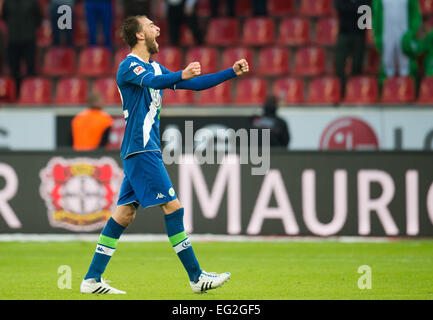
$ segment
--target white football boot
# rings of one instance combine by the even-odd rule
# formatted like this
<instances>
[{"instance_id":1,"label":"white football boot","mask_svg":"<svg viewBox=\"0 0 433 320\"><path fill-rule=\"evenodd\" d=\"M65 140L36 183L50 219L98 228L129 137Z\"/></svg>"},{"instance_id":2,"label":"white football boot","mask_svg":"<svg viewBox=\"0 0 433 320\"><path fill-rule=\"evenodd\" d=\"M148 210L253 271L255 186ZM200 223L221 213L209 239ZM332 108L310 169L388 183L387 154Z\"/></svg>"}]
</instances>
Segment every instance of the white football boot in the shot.
<instances>
[{"instance_id":1,"label":"white football boot","mask_svg":"<svg viewBox=\"0 0 433 320\"><path fill-rule=\"evenodd\" d=\"M80 292L83 293L104 294L126 294L126 292L114 288L107 284L107 282L103 279L99 282L92 278L92 279L83 280L80 287Z\"/></svg>"},{"instance_id":2,"label":"white football boot","mask_svg":"<svg viewBox=\"0 0 433 320\"><path fill-rule=\"evenodd\" d=\"M209 273L203 270L202 271L202 272L197 283L191 282L190 281L190 285L194 293L206 293L207 290L215 289L222 286L224 283L230 279L231 274L227 272L226 273L218 274L213 272Z\"/></svg>"}]
</instances>

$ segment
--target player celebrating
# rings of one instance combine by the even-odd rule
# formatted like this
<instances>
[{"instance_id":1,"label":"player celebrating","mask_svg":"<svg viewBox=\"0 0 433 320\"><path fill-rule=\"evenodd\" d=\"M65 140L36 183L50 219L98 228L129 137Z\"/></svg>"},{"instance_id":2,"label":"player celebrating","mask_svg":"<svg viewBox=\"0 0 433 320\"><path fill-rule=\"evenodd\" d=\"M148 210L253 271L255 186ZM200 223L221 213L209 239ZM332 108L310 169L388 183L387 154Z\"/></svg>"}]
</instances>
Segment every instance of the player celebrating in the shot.
<instances>
[{"instance_id":1,"label":"player celebrating","mask_svg":"<svg viewBox=\"0 0 433 320\"><path fill-rule=\"evenodd\" d=\"M160 34L160 29L146 16L127 17L122 27L123 40L131 47L131 53L120 63L117 74L117 83L122 101L126 127L121 152L125 176L121 188L116 210L106 224L101 233L90 267L79 288L82 293L111 294L125 294L125 292L111 287L101 277L116 247L117 242L124 230L133 221L139 204L144 208L158 205L162 208L168 237L171 244L187 272L193 292L200 293L222 286L230 277L230 273L208 273L201 269L185 231L183 221L184 210L178 199L164 165L160 148L159 119L163 89L180 89L203 90L217 85L225 81L249 72L248 62L243 59L236 62L233 67L216 73L200 76L201 68L198 62L190 63L184 70L172 72L149 58L158 51L159 46L156 39Z\"/></svg>"}]
</instances>

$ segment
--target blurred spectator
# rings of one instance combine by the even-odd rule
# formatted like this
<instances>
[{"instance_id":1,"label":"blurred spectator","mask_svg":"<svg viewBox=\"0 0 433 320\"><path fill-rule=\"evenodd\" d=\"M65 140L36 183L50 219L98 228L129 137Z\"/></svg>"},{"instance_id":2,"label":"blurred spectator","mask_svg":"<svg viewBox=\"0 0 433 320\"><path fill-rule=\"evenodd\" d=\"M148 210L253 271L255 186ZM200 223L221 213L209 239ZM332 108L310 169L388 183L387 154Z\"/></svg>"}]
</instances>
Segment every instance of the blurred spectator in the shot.
<instances>
[{"instance_id":1,"label":"blurred spectator","mask_svg":"<svg viewBox=\"0 0 433 320\"><path fill-rule=\"evenodd\" d=\"M252 119L252 129L270 129L270 147L283 147L287 148L289 144L290 140L290 136L288 126L285 120L277 116L276 112L278 107L279 101L275 96L269 96L266 100L263 107L263 115ZM261 145L262 138L259 136L259 145Z\"/></svg>"},{"instance_id":2,"label":"blurred spectator","mask_svg":"<svg viewBox=\"0 0 433 320\"><path fill-rule=\"evenodd\" d=\"M104 102L102 97L100 94L94 93L89 96L88 104L89 102L89 108L77 114L72 121L72 137L74 150L79 151L84 151L93 150L105 146L109 140L109 134L113 121L110 115L102 110L104 106Z\"/></svg>"},{"instance_id":3,"label":"blurred spectator","mask_svg":"<svg viewBox=\"0 0 433 320\"><path fill-rule=\"evenodd\" d=\"M191 30L195 39L197 45L202 45L204 41L204 36L202 31L199 26L197 13L196 10L196 0L167 0L167 18L169 26L169 36L171 44L178 47L180 41L180 37L181 25L185 22Z\"/></svg>"},{"instance_id":4,"label":"blurred spectator","mask_svg":"<svg viewBox=\"0 0 433 320\"><path fill-rule=\"evenodd\" d=\"M267 14L267 1L265 0L252 0L253 14L255 16L266 16Z\"/></svg>"},{"instance_id":5,"label":"blurred spectator","mask_svg":"<svg viewBox=\"0 0 433 320\"><path fill-rule=\"evenodd\" d=\"M124 8L125 18L129 16L145 15L151 18L151 15L150 0L122 0L123 8Z\"/></svg>"},{"instance_id":6,"label":"blurred spectator","mask_svg":"<svg viewBox=\"0 0 433 320\"><path fill-rule=\"evenodd\" d=\"M93 46L97 45L98 28L98 24L101 23L104 36L104 45L107 47L111 47L112 41L112 0L85 0L85 10L87 23L88 27L89 41L89 45Z\"/></svg>"},{"instance_id":7,"label":"blurred spectator","mask_svg":"<svg viewBox=\"0 0 433 320\"><path fill-rule=\"evenodd\" d=\"M382 61L380 83L387 77L392 77L397 75L404 76L410 75L415 76L417 71L417 66L416 59L411 58L403 52L402 43L404 35L409 31L412 35L416 35L422 24L422 18L419 6L418 0L373 0L373 28L375 39L376 48L380 52Z\"/></svg>"},{"instance_id":8,"label":"blurred spectator","mask_svg":"<svg viewBox=\"0 0 433 320\"><path fill-rule=\"evenodd\" d=\"M53 40L52 45L57 46L61 45L64 38L64 43L68 46L73 46L73 29L59 29L58 24L58 20L61 15L58 11L58 8L63 5L66 5L70 7L72 11L72 22L74 18L73 15L75 0L52 0L50 7L50 15L52 34Z\"/></svg>"},{"instance_id":9,"label":"blurred spectator","mask_svg":"<svg viewBox=\"0 0 433 320\"><path fill-rule=\"evenodd\" d=\"M16 80L17 95L19 91L22 78L21 73L21 60L25 59L26 65L26 76L35 76L35 68L37 29L41 24L43 18L40 5L37 0L5 0L2 9L2 14L7 26L7 37L8 41L7 46L7 55L12 77Z\"/></svg>"},{"instance_id":10,"label":"blurred spectator","mask_svg":"<svg viewBox=\"0 0 433 320\"><path fill-rule=\"evenodd\" d=\"M339 27L339 31L336 49L335 61L336 75L340 79L342 91L342 95L344 96L346 84L346 66L349 58L351 58L351 76L361 75L362 71L366 47L366 31L359 28L357 23L359 18L358 9L361 5L371 5L371 0L335 0L334 4L338 15Z\"/></svg>"},{"instance_id":11,"label":"blurred spectator","mask_svg":"<svg viewBox=\"0 0 433 320\"><path fill-rule=\"evenodd\" d=\"M236 0L223 0L225 3L226 8L227 16L231 17L235 17L235 12ZM219 16L219 9L221 1L219 0L210 0L211 10L211 16L214 18L218 16Z\"/></svg>"}]
</instances>

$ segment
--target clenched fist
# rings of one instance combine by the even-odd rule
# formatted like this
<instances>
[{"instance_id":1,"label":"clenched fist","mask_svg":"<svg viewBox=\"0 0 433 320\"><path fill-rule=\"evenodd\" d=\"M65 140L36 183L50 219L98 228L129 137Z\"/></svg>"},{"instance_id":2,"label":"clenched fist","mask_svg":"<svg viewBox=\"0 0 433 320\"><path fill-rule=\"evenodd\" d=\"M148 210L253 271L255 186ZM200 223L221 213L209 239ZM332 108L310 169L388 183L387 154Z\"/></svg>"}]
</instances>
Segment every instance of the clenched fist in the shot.
<instances>
[{"instance_id":1,"label":"clenched fist","mask_svg":"<svg viewBox=\"0 0 433 320\"><path fill-rule=\"evenodd\" d=\"M233 69L237 76L240 76L248 72L249 72L249 67L248 62L244 59L242 59L234 63Z\"/></svg>"},{"instance_id":2,"label":"clenched fist","mask_svg":"<svg viewBox=\"0 0 433 320\"><path fill-rule=\"evenodd\" d=\"M182 78L183 80L187 80L195 77L200 75L201 73L201 66L199 62L191 62L182 72Z\"/></svg>"}]
</instances>

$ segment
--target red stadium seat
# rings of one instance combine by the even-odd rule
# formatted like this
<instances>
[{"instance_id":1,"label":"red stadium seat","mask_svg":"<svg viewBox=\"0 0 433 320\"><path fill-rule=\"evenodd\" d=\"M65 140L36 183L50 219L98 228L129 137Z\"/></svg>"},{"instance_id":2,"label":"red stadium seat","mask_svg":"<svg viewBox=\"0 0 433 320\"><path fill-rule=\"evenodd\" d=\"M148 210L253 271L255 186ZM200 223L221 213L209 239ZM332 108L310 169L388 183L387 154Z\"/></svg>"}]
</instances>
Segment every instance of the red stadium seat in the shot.
<instances>
[{"instance_id":1,"label":"red stadium seat","mask_svg":"<svg viewBox=\"0 0 433 320\"><path fill-rule=\"evenodd\" d=\"M51 76L60 76L73 74L75 71L75 63L76 57L74 49L67 47L50 47L45 54L43 63L42 72L44 75Z\"/></svg>"},{"instance_id":2,"label":"red stadium seat","mask_svg":"<svg viewBox=\"0 0 433 320\"><path fill-rule=\"evenodd\" d=\"M0 78L0 103L10 103L15 102L16 96L16 88L15 81L11 78L7 77L4 77Z\"/></svg>"},{"instance_id":3,"label":"red stadium seat","mask_svg":"<svg viewBox=\"0 0 433 320\"><path fill-rule=\"evenodd\" d=\"M46 78L36 77L32 77L30 78L25 78L21 84L19 100L18 102L21 104L47 104L51 103L51 93L52 85L51 80Z\"/></svg>"},{"instance_id":4,"label":"red stadium seat","mask_svg":"<svg viewBox=\"0 0 433 320\"><path fill-rule=\"evenodd\" d=\"M85 76L100 76L107 75L111 70L111 55L109 49L105 47L87 47L82 50L79 56L78 67L78 74Z\"/></svg>"},{"instance_id":5,"label":"red stadium seat","mask_svg":"<svg viewBox=\"0 0 433 320\"><path fill-rule=\"evenodd\" d=\"M186 58L185 66L192 62L201 62L201 69L202 73L212 73L217 71L217 51L215 48L207 47L192 47L187 51Z\"/></svg>"},{"instance_id":6,"label":"red stadium seat","mask_svg":"<svg viewBox=\"0 0 433 320\"><path fill-rule=\"evenodd\" d=\"M241 59L245 59L248 61L249 67L249 74L253 74L255 72L254 67L254 54L252 49L245 47L229 47L224 50L222 54L222 69L226 69L227 68L232 67L235 62Z\"/></svg>"},{"instance_id":7,"label":"red stadium seat","mask_svg":"<svg viewBox=\"0 0 433 320\"><path fill-rule=\"evenodd\" d=\"M339 27L338 19L333 17L328 17L324 18L321 18L318 22L316 26L316 30L315 43L318 44L328 46L333 46L336 44L338 35Z\"/></svg>"},{"instance_id":8,"label":"red stadium seat","mask_svg":"<svg viewBox=\"0 0 433 320\"><path fill-rule=\"evenodd\" d=\"M211 15L211 11L210 4L209 0L198 0L197 3L197 15L201 17L208 17Z\"/></svg>"},{"instance_id":9,"label":"red stadium seat","mask_svg":"<svg viewBox=\"0 0 433 320\"><path fill-rule=\"evenodd\" d=\"M263 104L267 95L267 84L265 80L257 77L258 78L250 78L242 79L238 80L237 85L236 92L234 100L234 103L241 105L246 105L244 104L253 105Z\"/></svg>"},{"instance_id":10,"label":"red stadium seat","mask_svg":"<svg viewBox=\"0 0 433 320\"><path fill-rule=\"evenodd\" d=\"M183 89L175 90L176 91L169 89L163 91L163 104L166 105L193 105L194 103L194 91L190 90L181 90Z\"/></svg>"},{"instance_id":11,"label":"red stadium seat","mask_svg":"<svg viewBox=\"0 0 433 320\"><path fill-rule=\"evenodd\" d=\"M115 53L114 58L113 73L117 73L117 70L121 61L125 59L127 55L131 53L131 51L128 46L123 48L117 49Z\"/></svg>"},{"instance_id":12,"label":"red stadium seat","mask_svg":"<svg viewBox=\"0 0 433 320\"><path fill-rule=\"evenodd\" d=\"M287 77L276 80L273 87L274 95L280 98L287 104L300 104L304 102L304 81L299 78L285 78Z\"/></svg>"},{"instance_id":13,"label":"red stadium seat","mask_svg":"<svg viewBox=\"0 0 433 320\"><path fill-rule=\"evenodd\" d=\"M268 45L274 43L274 37L275 29L274 20L271 18L264 18L256 17L254 18L248 18L245 22L243 27L242 36L242 44L247 45L259 46Z\"/></svg>"},{"instance_id":14,"label":"red stadium seat","mask_svg":"<svg viewBox=\"0 0 433 320\"><path fill-rule=\"evenodd\" d=\"M235 9L236 16L239 17L251 16L253 12L252 7L252 1L250 0L236 0ZM225 0L228 1L233 1L231 0Z\"/></svg>"},{"instance_id":15,"label":"red stadium seat","mask_svg":"<svg viewBox=\"0 0 433 320\"><path fill-rule=\"evenodd\" d=\"M420 88L419 97L417 101L418 104L424 104L433 105L433 93L432 95L433 89L433 77L429 76L431 77L426 77L422 79Z\"/></svg>"},{"instance_id":16,"label":"red stadium seat","mask_svg":"<svg viewBox=\"0 0 433 320\"><path fill-rule=\"evenodd\" d=\"M307 103L312 104L335 104L339 102L341 98L341 89L340 80L335 77L320 77L312 80L309 85L309 95L308 93Z\"/></svg>"},{"instance_id":17,"label":"red stadium seat","mask_svg":"<svg viewBox=\"0 0 433 320\"><path fill-rule=\"evenodd\" d=\"M306 16L312 17L316 17L328 15L332 14L333 10L333 1L331 0L301 0L299 11L300 14Z\"/></svg>"},{"instance_id":18,"label":"red stadium seat","mask_svg":"<svg viewBox=\"0 0 433 320\"><path fill-rule=\"evenodd\" d=\"M102 95L103 99L106 104L120 104L122 103L119 92L117 87L116 80L114 77L103 77L105 78L100 78L95 80L93 83L92 88L92 92L96 92Z\"/></svg>"},{"instance_id":19,"label":"red stadium seat","mask_svg":"<svg viewBox=\"0 0 433 320\"><path fill-rule=\"evenodd\" d=\"M296 46L303 45L307 44L310 40L310 32L311 24L309 19L305 18L297 17L287 18L281 21L279 28L278 43L282 45Z\"/></svg>"},{"instance_id":20,"label":"red stadium seat","mask_svg":"<svg viewBox=\"0 0 433 320\"><path fill-rule=\"evenodd\" d=\"M375 49L369 49L366 56L366 65L365 63L364 73L374 75L378 75L380 71L380 56L377 50Z\"/></svg>"},{"instance_id":21,"label":"red stadium seat","mask_svg":"<svg viewBox=\"0 0 433 320\"><path fill-rule=\"evenodd\" d=\"M180 28L180 44L187 47L196 45L196 42L193 34L191 30L187 25L183 24L182 24Z\"/></svg>"},{"instance_id":22,"label":"red stadium seat","mask_svg":"<svg viewBox=\"0 0 433 320\"><path fill-rule=\"evenodd\" d=\"M74 45L80 47L85 46L89 43L88 35L87 20L86 22L85 18L81 19L76 18L73 22L74 23L73 30L73 37Z\"/></svg>"},{"instance_id":23,"label":"red stadium seat","mask_svg":"<svg viewBox=\"0 0 433 320\"><path fill-rule=\"evenodd\" d=\"M262 48L259 52L259 65L258 72L262 75L270 76L283 75L288 74L289 72L290 54L288 49L279 47L268 47Z\"/></svg>"},{"instance_id":24,"label":"red stadium seat","mask_svg":"<svg viewBox=\"0 0 433 320\"><path fill-rule=\"evenodd\" d=\"M325 71L326 65L325 54L325 50L320 47L315 47L305 47L298 50L295 55L295 62L294 71L296 75L301 76L317 76L323 74Z\"/></svg>"},{"instance_id":25,"label":"red stadium seat","mask_svg":"<svg viewBox=\"0 0 433 320\"><path fill-rule=\"evenodd\" d=\"M239 38L239 21L235 18L215 18L210 21L209 25L207 30L206 41L208 45L225 46L236 44Z\"/></svg>"},{"instance_id":26,"label":"red stadium seat","mask_svg":"<svg viewBox=\"0 0 433 320\"><path fill-rule=\"evenodd\" d=\"M58 81L56 93L54 102L57 104L61 104L65 105L72 104L83 104L87 103L87 92L88 88L87 83L87 79L82 78L71 77L73 78L62 78Z\"/></svg>"},{"instance_id":27,"label":"red stadium seat","mask_svg":"<svg viewBox=\"0 0 433 320\"><path fill-rule=\"evenodd\" d=\"M415 99L415 80L411 77L392 77L386 79L383 85L382 98L380 102L390 104L404 104L413 102Z\"/></svg>"},{"instance_id":28,"label":"red stadium seat","mask_svg":"<svg viewBox=\"0 0 433 320\"><path fill-rule=\"evenodd\" d=\"M231 102L231 86L229 82L224 82L219 85L215 87L205 90L199 92L198 105L205 105L209 106L216 105L223 105L227 104Z\"/></svg>"},{"instance_id":29,"label":"red stadium seat","mask_svg":"<svg viewBox=\"0 0 433 320\"><path fill-rule=\"evenodd\" d=\"M346 86L346 93L344 101L345 104L374 104L378 102L379 89L378 81L376 77L368 76L359 76L357 77L353 77L348 79Z\"/></svg>"},{"instance_id":30,"label":"red stadium seat","mask_svg":"<svg viewBox=\"0 0 433 320\"><path fill-rule=\"evenodd\" d=\"M295 6L296 5L294 0L268 0L267 3L268 14L272 16L285 16L289 15L294 14L296 9Z\"/></svg>"},{"instance_id":31,"label":"red stadium seat","mask_svg":"<svg viewBox=\"0 0 433 320\"><path fill-rule=\"evenodd\" d=\"M183 62L182 53L181 49L177 47L164 47L159 50L159 52L152 57L152 60L156 61L168 69L172 71L177 71L181 70L183 66Z\"/></svg>"},{"instance_id":32,"label":"red stadium seat","mask_svg":"<svg viewBox=\"0 0 433 320\"><path fill-rule=\"evenodd\" d=\"M37 46L40 47L47 47L51 45L52 41L52 34L51 23L49 19L44 19L41 25L38 29L36 35L37 33ZM25 23L25 22L26 21L22 22Z\"/></svg>"},{"instance_id":33,"label":"red stadium seat","mask_svg":"<svg viewBox=\"0 0 433 320\"><path fill-rule=\"evenodd\" d=\"M433 0L419 0L420 10L423 16L424 15L433 15Z\"/></svg>"}]
</instances>

